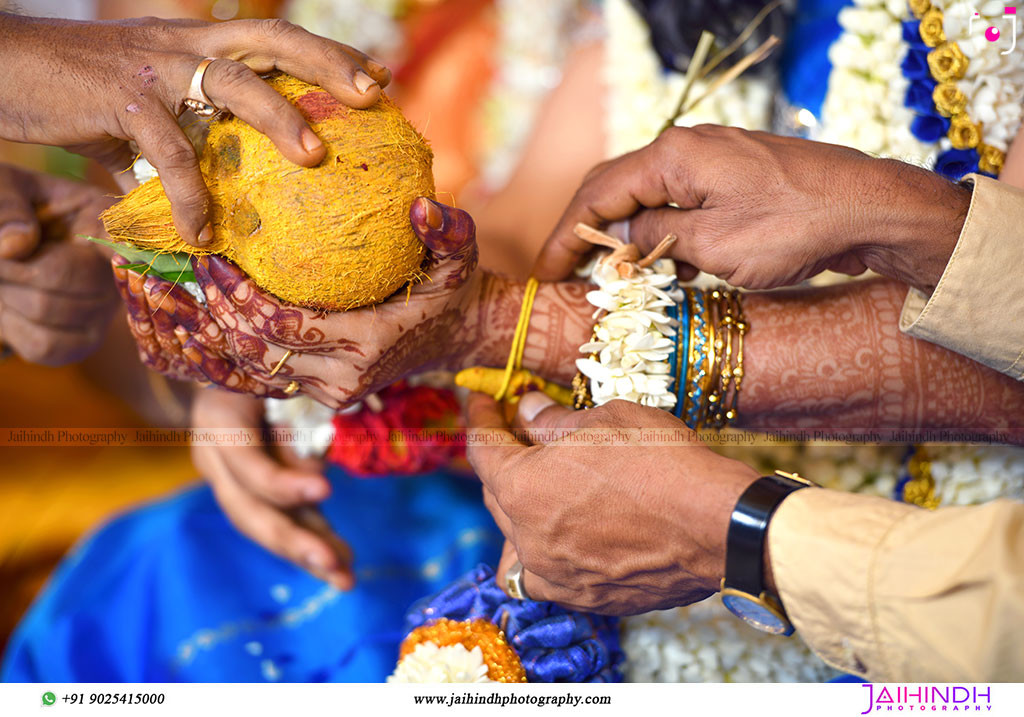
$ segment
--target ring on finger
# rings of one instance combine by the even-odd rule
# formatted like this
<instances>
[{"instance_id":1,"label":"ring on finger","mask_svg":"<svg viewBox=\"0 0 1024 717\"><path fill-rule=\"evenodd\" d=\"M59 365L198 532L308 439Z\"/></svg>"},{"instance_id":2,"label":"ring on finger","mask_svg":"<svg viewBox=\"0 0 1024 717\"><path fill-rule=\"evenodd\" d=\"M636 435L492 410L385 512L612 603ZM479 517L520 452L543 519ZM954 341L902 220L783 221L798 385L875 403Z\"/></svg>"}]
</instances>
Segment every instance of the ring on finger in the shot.
<instances>
[{"instance_id":1,"label":"ring on finger","mask_svg":"<svg viewBox=\"0 0 1024 717\"><path fill-rule=\"evenodd\" d=\"M216 58L207 57L200 62L192 76L190 87L183 101L184 105L199 117L211 117L219 111L203 89L203 83L206 71L210 65Z\"/></svg>"},{"instance_id":2,"label":"ring on finger","mask_svg":"<svg viewBox=\"0 0 1024 717\"><path fill-rule=\"evenodd\" d=\"M516 561L505 574L505 581L508 594L513 598L519 600L528 600L529 596L526 592L524 584L524 569L521 561Z\"/></svg>"}]
</instances>

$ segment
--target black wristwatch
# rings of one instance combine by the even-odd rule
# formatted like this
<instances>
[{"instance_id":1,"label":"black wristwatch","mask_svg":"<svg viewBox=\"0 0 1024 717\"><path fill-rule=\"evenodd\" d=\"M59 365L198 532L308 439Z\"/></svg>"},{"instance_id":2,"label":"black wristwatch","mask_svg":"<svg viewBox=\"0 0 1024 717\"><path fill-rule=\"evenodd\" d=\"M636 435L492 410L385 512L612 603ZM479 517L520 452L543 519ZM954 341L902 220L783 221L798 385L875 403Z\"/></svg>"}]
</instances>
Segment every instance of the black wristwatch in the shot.
<instances>
[{"instance_id":1,"label":"black wristwatch","mask_svg":"<svg viewBox=\"0 0 1024 717\"><path fill-rule=\"evenodd\" d=\"M764 550L770 518L782 501L794 491L816 485L796 474L777 471L775 475L761 477L747 488L738 501L733 511L727 537L725 576L722 581L721 594L724 605L728 610L751 626L768 633L789 636L795 629L788 619L778 598L767 591L764 584Z\"/></svg>"}]
</instances>

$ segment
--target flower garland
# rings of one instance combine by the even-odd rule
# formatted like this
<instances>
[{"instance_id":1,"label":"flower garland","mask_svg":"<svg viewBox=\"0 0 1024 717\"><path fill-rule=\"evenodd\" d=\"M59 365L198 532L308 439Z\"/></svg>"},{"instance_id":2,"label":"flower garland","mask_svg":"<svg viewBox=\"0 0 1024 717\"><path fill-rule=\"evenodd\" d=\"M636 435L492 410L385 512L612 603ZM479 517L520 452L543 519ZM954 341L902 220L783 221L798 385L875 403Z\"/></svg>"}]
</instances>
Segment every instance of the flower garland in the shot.
<instances>
[{"instance_id":1,"label":"flower garland","mask_svg":"<svg viewBox=\"0 0 1024 717\"><path fill-rule=\"evenodd\" d=\"M413 683L426 684L449 683L483 683L496 682L489 677L489 665L485 662L480 646L474 646L470 651L460 642L440 647L433 642L418 643L413 652L401 659L394 673L386 679L388 683Z\"/></svg>"},{"instance_id":2,"label":"flower garland","mask_svg":"<svg viewBox=\"0 0 1024 717\"><path fill-rule=\"evenodd\" d=\"M915 113L904 104L908 83L900 69L906 50L901 22L907 12L905 0L857 0L852 6L843 8L837 17L842 33L830 47L828 53L832 68L821 113L821 123L811 132L815 139L856 148L868 153L926 166L934 164L935 147L916 138L910 129Z\"/></svg>"},{"instance_id":3,"label":"flower garland","mask_svg":"<svg viewBox=\"0 0 1024 717\"><path fill-rule=\"evenodd\" d=\"M291 446L301 457L321 457L357 476L408 475L427 473L454 463L463 457L465 448L460 408L453 391L446 387L450 382L430 375L423 375L391 385L344 411L336 412L301 394L287 399L264 399L265 420L277 433L278 443Z\"/></svg>"},{"instance_id":4,"label":"flower garland","mask_svg":"<svg viewBox=\"0 0 1024 717\"><path fill-rule=\"evenodd\" d=\"M650 31L628 0L606 0L603 5L604 24L607 32L604 69L607 147L607 156L614 157L647 145L656 138L666 118L671 117L684 85L684 74L665 70L650 43ZM731 82L727 88L714 93L684 115L676 124L683 126L711 123L757 130L767 130L770 126L774 79L743 75ZM691 90L691 97L701 96L709 83L698 80Z\"/></svg>"},{"instance_id":5,"label":"flower garland","mask_svg":"<svg viewBox=\"0 0 1024 717\"><path fill-rule=\"evenodd\" d=\"M997 176L1009 146L1021 123L1024 98L1024 67L983 35L986 24L996 21L995 8L985 4L978 16L967 1L911 0L912 18L901 1L860 0L838 14L843 33L828 51L833 67L822 112L822 126L815 138L928 167L955 181L971 171Z\"/></svg>"},{"instance_id":6,"label":"flower garland","mask_svg":"<svg viewBox=\"0 0 1024 717\"><path fill-rule=\"evenodd\" d=\"M674 353L677 322L667 312L684 298L676 285L674 263L664 260L639 270L633 277L622 277L611 264L601 261L595 262L590 279L599 287L587 294L587 301L597 308L593 317L597 320L592 340L579 348L589 357L576 360L577 367L590 381L591 400L597 407L617 398L672 411L677 403L676 391L671 390L670 359Z\"/></svg>"},{"instance_id":7,"label":"flower garland","mask_svg":"<svg viewBox=\"0 0 1024 717\"><path fill-rule=\"evenodd\" d=\"M623 655L619 645L617 619L567 610L549 602L520 601L508 597L496 583L493 568L480 565L440 592L415 603L406 616L407 633L395 672L388 681L452 681L452 674L463 677L463 681L480 680L485 670L487 680L503 682L621 682ZM444 653L444 648L460 644L469 656L458 650ZM421 648L431 644L436 647L422 653Z\"/></svg>"}]
</instances>

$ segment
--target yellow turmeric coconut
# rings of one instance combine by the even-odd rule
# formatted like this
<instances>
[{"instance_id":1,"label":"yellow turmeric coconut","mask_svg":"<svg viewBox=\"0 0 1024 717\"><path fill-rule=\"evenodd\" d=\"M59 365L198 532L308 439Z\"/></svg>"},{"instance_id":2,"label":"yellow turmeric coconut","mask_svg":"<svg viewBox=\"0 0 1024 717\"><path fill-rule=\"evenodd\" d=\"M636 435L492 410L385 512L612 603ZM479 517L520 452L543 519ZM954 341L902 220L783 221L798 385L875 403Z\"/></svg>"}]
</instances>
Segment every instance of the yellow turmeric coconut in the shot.
<instances>
[{"instance_id":1,"label":"yellow turmeric coconut","mask_svg":"<svg viewBox=\"0 0 1024 717\"><path fill-rule=\"evenodd\" d=\"M385 95L372 109L351 109L338 102L324 90L281 73L267 81L301 111L326 147L326 157L316 168L302 168L285 159L268 138L235 117L212 122L199 162L213 199L212 218L214 241L207 247L195 248L182 241L173 224L170 205L158 177L130 192L101 217L111 238L146 249L197 254L217 253L232 259L263 289L288 302L312 308L342 310L379 303L418 275L425 249L410 227L408 211L418 196L433 197L432 154L426 142Z\"/></svg>"}]
</instances>

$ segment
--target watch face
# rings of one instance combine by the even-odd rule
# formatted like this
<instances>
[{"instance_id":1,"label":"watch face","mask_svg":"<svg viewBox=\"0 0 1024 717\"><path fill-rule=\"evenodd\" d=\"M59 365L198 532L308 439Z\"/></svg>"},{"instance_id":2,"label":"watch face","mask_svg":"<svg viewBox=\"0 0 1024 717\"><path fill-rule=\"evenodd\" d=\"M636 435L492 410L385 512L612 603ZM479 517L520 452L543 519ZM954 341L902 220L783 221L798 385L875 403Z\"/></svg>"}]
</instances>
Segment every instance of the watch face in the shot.
<instances>
[{"instance_id":1,"label":"watch face","mask_svg":"<svg viewBox=\"0 0 1024 717\"><path fill-rule=\"evenodd\" d=\"M736 592L723 592L722 597L723 603L728 610L751 626L770 634L785 635L791 634L793 629L791 624L778 615L773 609L746 595Z\"/></svg>"}]
</instances>

